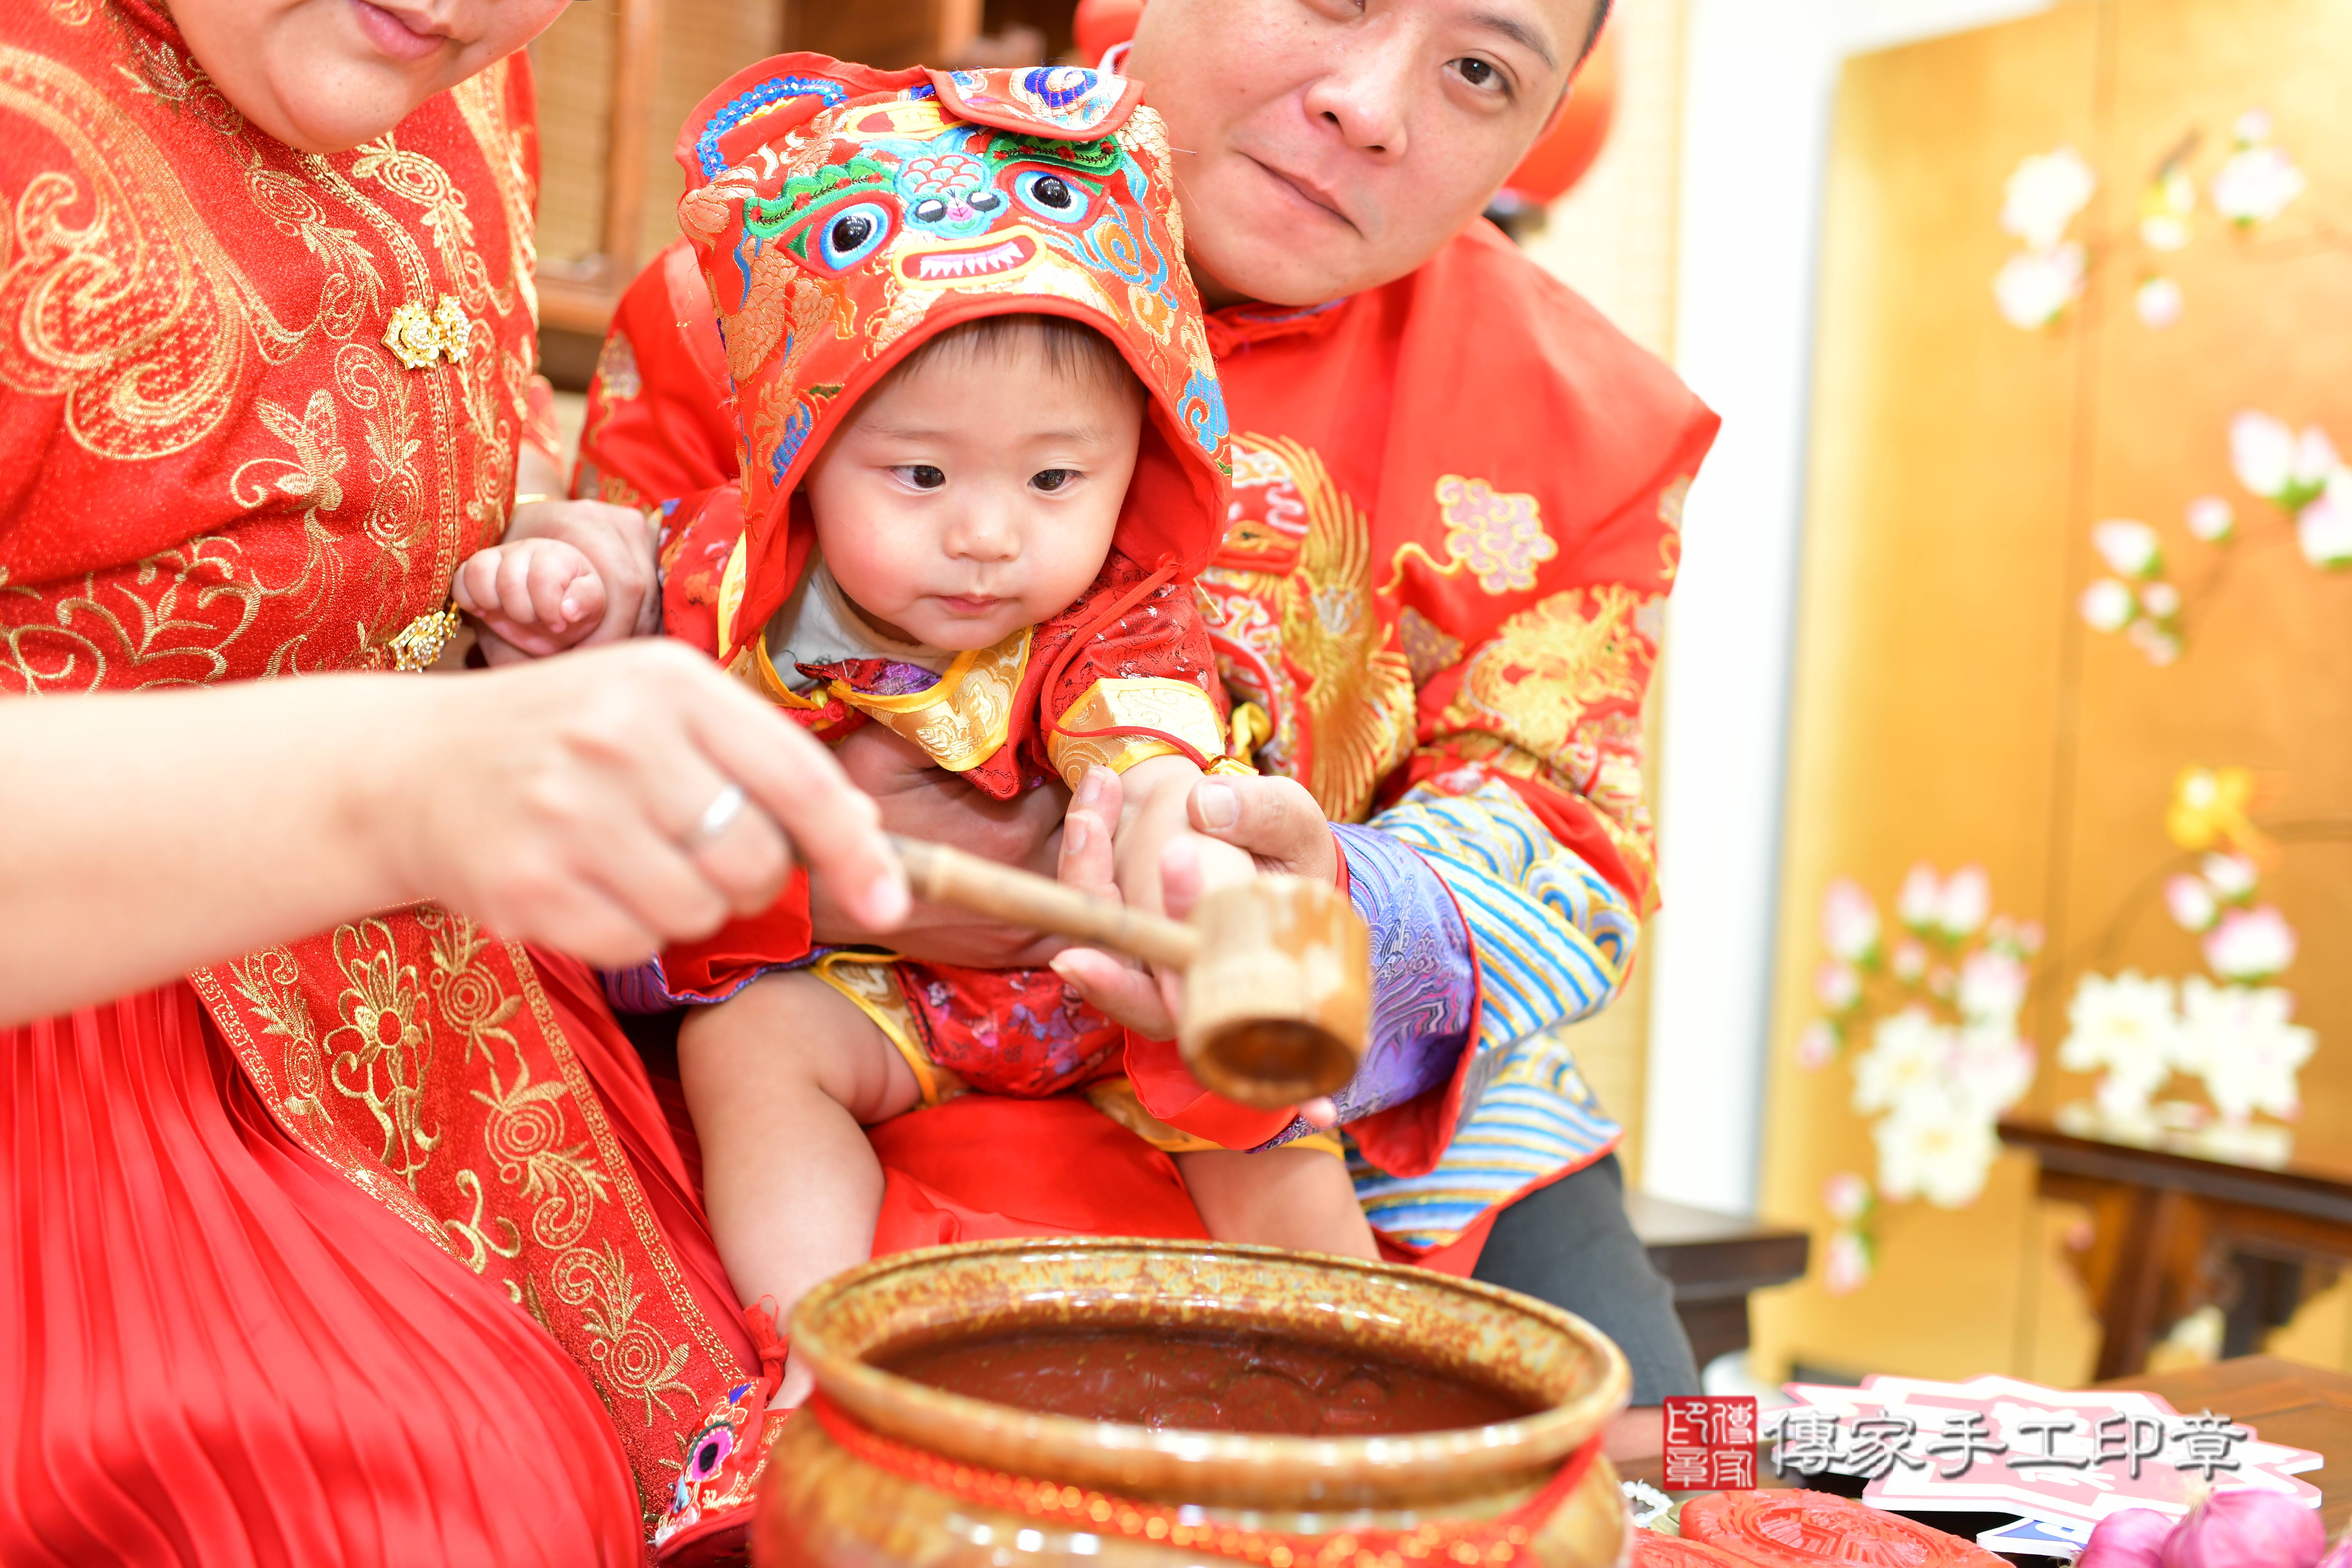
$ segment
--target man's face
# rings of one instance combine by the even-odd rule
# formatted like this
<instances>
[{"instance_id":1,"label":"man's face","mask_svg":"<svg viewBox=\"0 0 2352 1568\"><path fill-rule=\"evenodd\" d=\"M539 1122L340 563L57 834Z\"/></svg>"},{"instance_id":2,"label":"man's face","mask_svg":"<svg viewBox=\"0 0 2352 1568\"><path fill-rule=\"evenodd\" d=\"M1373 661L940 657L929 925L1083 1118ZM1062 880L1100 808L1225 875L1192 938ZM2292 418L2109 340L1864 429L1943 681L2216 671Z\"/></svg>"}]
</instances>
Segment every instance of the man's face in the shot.
<instances>
[{"instance_id":1,"label":"man's face","mask_svg":"<svg viewBox=\"0 0 2352 1568\"><path fill-rule=\"evenodd\" d=\"M1288 305L1316 304L1396 279L1418 267L1486 205L1550 118L1588 33L1597 0L1150 0L1126 68L1147 85L1146 99L1168 121L1195 278L1213 305L1245 299Z\"/></svg>"}]
</instances>

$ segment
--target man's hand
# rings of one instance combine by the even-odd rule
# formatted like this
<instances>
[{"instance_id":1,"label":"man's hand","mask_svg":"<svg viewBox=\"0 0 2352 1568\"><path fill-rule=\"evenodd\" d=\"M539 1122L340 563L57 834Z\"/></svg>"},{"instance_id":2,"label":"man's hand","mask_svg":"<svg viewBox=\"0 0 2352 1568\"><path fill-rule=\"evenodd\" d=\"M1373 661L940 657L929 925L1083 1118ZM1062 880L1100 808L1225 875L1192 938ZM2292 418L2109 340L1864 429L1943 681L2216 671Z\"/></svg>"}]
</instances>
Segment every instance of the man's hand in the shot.
<instances>
[{"instance_id":1,"label":"man's hand","mask_svg":"<svg viewBox=\"0 0 2352 1568\"><path fill-rule=\"evenodd\" d=\"M1202 781L1192 793L1188 816L1194 829L1251 853L1260 871L1337 879L1338 849L1327 820L1304 787L1285 779L1214 776ZM1149 1038L1173 1038L1181 1008L1181 977L1155 973L1135 961L1096 949L1066 946L1049 965L1089 1003L1114 1020ZM1123 795L1118 776L1105 767L1090 769L1072 800L1061 838L1059 879L1105 898L1120 897L1113 873L1112 831L1119 817ZM1162 852L1160 890L1170 918L1184 920L1205 889L1201 858L1195 844L1179 837ZM1297 1108L1309 1124L1325 1128L1338 1120L1333 1100L1320 1096Z\"/></svg>"},{"instance_id":2,"label":"man's hand","mask_svg":"<svg viewBox=\"0 0 2352 1568\"><path fill-rule=\"evenodd\" d=\"M919 747L880 724L866 724L842 741L833 752L855 784L877 803L886 830L910 837L946 843L979 856L1051 876L1058 860L1066 793L1057 784L1029 791L1012 801L997 801L937 766ZM887 946L919 961L986 967L1035 967L1063 947L1064 940L1014 928L952 906L918 901L905 921L889 931ZM822 945L886 942L847 911L822 877L812 879L810 900L814 939Z\"/></svg>"}]
</instances>

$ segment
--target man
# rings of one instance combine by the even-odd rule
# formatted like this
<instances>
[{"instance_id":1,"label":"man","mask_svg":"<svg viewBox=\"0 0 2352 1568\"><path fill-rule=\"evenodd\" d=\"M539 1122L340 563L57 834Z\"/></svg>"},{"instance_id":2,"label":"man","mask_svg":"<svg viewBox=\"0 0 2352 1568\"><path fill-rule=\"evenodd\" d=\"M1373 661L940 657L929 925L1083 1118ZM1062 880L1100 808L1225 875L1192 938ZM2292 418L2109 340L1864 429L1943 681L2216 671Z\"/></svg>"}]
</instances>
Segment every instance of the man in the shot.
<instances>
[{"instance_id":1,"label":"man","mask_svg":"<svg viewBox=\"0 0 2352 1568\"><path fill-rule=\"evenodd\" d=\"M1284 869L1348 879L1376 934L1384 1040L1417 1035L1388 1081L1352 1085L1339 1105L1360 1150L1359 1193L1391 1253L1526 1289L1591 1317L1628 1349L1641 1405L1696 1385L1669 1298L1625 1223L1612 1124L1583 1089L1557 1026L1599 1009L1623 982L1652 876L1651 830L1640 802L1639 710L1679 552L1679 505L1716 423L1668 372L1511 249L1477 215L1555 112L1601 17L1587 0L1150 0L1124 65L1170 126L1188 231L1186 258L1208 302L1235 455L1234 528L1202 584L1264 779L1210 780L1194 799L1194 824ZM696 517L664 545L665 607L672 622L709 614L732 541L723 517L736 445L723 355L690 266L675 252L650 267L624 302L594 384L575 493ZM877 1130L899 1187L876 1250L980 1235L1101 1227L1109 1211L1175 1226L1140 1155L1097 1154L1081 1184L1001 1157L1008 1139L1066 1152L1087 1106L951 1103ZM838 753L895 829L1051 868L1061 805L1047 791L1000 806L951 784L886 732L869 729ZM1050 950L949 910L921 909L888 942L936 962L1027 963ZM1300 1131L1286 1114L1255 1122L1167 1078L1136 1077L1139 1100L1157 1119L1235 1145ZM1099 953L1063 952L1055 965L1104 1008L1150 1031L1166 1021L1148 984ZM864 939L819 883L780 912L827 943ZM1081 793L1071 823L1116 820L1116 802ZM1620 1442L1638 1449L1648 1428L1636 1418Z\"/></svg>"}]
</instances>

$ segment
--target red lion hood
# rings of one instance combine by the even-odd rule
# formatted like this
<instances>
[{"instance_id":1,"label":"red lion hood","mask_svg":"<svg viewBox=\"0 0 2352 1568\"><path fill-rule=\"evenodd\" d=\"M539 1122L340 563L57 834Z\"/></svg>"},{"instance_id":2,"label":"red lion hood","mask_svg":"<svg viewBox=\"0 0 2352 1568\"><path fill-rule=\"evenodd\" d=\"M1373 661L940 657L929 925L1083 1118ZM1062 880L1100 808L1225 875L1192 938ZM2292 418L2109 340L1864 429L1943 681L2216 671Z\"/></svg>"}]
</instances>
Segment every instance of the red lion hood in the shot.
<instances>
[{"instance_id":1,"label":"red lion hood","mask_svg":"<svg viewBox=\"0 0 2352 1568\"><path fill-rule=\"evenodd\" d=\"M1116 344L1146 389L1150 412L1113 546L1147 568L1171 562L1187 577L1204 564L1224 529L1230 466L1225 413L1195 291L1185 267L1164 129L1132 80L1074 68L888 72L794 53L741 70L708 96L683 127L676 152L689 184L678 209L719 316L743 461L744 555L730 642L752 634L789 595L813 548L814 530L797 487L809 464L859 397L907 353L940 331L982 315L1058 314L1095 328Z\"/></svg>"}]
</instances>

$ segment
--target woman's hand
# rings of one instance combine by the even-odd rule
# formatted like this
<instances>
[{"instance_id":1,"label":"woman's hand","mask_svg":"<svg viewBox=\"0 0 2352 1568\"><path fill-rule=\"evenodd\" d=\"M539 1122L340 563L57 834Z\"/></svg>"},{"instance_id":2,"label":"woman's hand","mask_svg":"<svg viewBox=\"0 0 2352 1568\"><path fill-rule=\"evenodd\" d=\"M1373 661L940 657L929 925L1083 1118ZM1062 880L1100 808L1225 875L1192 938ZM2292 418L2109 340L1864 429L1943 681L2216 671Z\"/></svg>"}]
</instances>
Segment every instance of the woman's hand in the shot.
<instances>
[{"instance_id":1,"label":"woman's hand","mask_svg":"<svg viewBox=\"0 0 2352 1568\"><path fill-rule=\"evenodd\" d=\"M418 727L424 764L386 778L374 821L402 900L442 900L505 936L546 943L607 967L640 962L664 943L707 935L732 914L753 914L772 903L785 881L795 848L856 920L873 930L889 930L908 910L904 877L879 835L879 814L820 742L700 656L678 644L649 640L487 675L417 684L437 707ZM729 814L730 786L740 788L749 804Z\"/></svg>"},{"instance_id":2,"label":"woman's hand","mask_svg":"<svg viewBox=\"0 0 2352 1568\"><path fill-rule=\"evenodd\" d=\"M660 628L660 601L655 532L646 514L635 509L590 500L549 500L516 507L500 543L508 546L536 539L564 543L584 556L604 595L601 616L577 646L586 647L653 634ZM535 656L510 645L486 628L478 638L487 661L496 667Z\"/></svg>"},{"instance_id":3,"label":"woman's hand","mask_svg":"<svg viewBox=\"0 0 2352 1568\"><path fill-rule=\"evenodd\" d=\"M1025 792L1013 801L997 801L937 766L922 750L882 725L867 724L840 742L833 752L855 784L876 801L887 830L928 841L943 842L1000 862L1053 876L1057 861L1066 794L1057 784ZM920 901L887 939L890 948L918 961L985 967L1034 967L1066 945L1062 938L1044 937L950 905ZM821 944L851 944L881 941L880 934L845 905L828 876L811 878L811 916L814 940Z\"/></svg>"}]
</instances>

